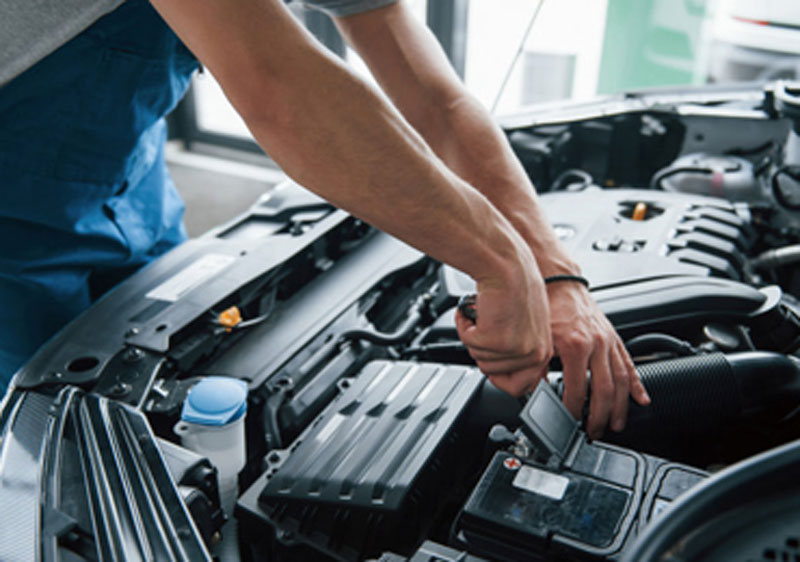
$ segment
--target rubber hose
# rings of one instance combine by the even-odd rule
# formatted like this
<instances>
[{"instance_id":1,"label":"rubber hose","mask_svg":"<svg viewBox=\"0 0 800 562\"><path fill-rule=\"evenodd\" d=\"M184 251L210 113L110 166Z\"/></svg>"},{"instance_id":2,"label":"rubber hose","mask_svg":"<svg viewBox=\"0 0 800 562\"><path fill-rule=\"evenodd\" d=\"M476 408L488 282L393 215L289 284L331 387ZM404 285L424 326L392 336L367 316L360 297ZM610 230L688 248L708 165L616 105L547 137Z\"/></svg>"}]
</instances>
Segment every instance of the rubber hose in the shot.
<instances>
[{"instance_id":1,"label":"rubber hose","mask_svg":"<svg viewBox=\"0 0 800 562\"><path fill-rule=\"evenodd\" d=\"M757 416L765 416L771 420L779 420L800 405L800 370L794 360L784 355L768 352L747 352L727 355L718 353L651 363L637 367L640 377L652 400L651 406L643 407L631 401L626 429L619 433L607 432L603 440L633 446L652 441L653 436L672 436L691 435L700 436L718 431L732 421Z\"/></svg>"},{"instance_id":2,"label":"rubber hose","mask_svg":"<svg viewBox=\"0 0 800 562\"><path fill-rule=\"evenodd\" d=\"M706 175L710 175L714 172L710 168L706 167L685 166L677 167L676 168L668 167L657 172L651 179L651 183L650 187L653 189L663 189L661 185L664 179L682 173L693 173Z\"/></svg>"},{"instance_id":3,"label":"rubber hose","mask_svg":"<svg viewBox=\"0 0 800 562\"><path fill-rule=\"evenodd\" d=\"M627 349L632 356L641 355L646 355L659 352L670 352L680 356L689 356L693 355L697 352L689 343L670 335L666 334L657 333L655 334L645 334L632 338L625 343Z\"/></svg>"},{"instance_id":4,"label":"rubber hose","mask_svg":"<svg viewBox=\"0 0 800 562\"><path fill-rule=\"evenodd\" d=\"M800 261L800 245L792 245L766 251L754 258L750 260L749 264L751 268L755 270L764 269L776 269L780 267Z\"/></svg>"},{"instance_id":5,"label":"rubber hose","mask_svg":"<svg viewBox=\"0 0 800 562\"><path fill-rule=\"evenodd\" d=\"M353 329L345 332L340 336L340 340L356 340L354 339L364 340L379 345L393 345L403 343L409 340L414 334L414 330L421 320L421 314L416 310L412 310L407 318L399 328L391 333L387 333L364 329Z\"/></svg>"}]
</instances>

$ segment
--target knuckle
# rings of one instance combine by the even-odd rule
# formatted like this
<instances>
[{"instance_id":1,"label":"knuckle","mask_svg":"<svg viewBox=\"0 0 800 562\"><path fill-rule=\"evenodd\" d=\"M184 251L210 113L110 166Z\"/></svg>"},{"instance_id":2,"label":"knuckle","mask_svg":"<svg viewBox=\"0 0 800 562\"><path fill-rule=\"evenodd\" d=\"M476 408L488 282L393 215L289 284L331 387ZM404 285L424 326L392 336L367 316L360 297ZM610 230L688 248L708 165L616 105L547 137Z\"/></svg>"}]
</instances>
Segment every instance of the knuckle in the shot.
<instances>
[{"instance_id":1,"label":"knuckle","mask_svg":"<svg viewBox=\"0 0 800 562\"><path fill-rule=\"evenodd\" d=\"M532 361L536 364L543 364L549 362L552 357L552 349L550 348L539 347L534 349L530 355Z\"/></svg>"},{"instance_id":2,"label":"knuckle","mask_svg":"<svg viewBox=\"0 0 800 562\"><path fill-rule=\"evenodd\" d=\"M566 351L573 352L579 351L585 347L585 339L579 332L573 332L563 338L561 345Z\"/></svg>"},{"instance_id":3,"label":"knuckle","mask_svg":"<svg viewBox=\"0 0 800 562\"><path fill-rule=\"evenodd\" d=\"M607 338L605 334L601 332L597 332L592 335L592 343L594 348L605 348L608 344Z\"/></svg>"}]
</instances>

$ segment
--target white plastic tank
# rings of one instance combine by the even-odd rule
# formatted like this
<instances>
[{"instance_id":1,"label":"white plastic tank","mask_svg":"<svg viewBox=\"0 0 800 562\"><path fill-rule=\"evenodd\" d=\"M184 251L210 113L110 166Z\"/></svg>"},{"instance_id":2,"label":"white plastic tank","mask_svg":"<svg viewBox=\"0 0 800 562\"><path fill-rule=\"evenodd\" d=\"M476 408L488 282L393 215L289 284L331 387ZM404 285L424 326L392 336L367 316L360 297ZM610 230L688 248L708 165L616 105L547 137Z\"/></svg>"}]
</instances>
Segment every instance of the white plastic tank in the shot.
<instances>
[{"instance_id":1,"label":"white plastic tank","mask_svg":"<svg viewBox=\"0 0 800 562\"><path fill-rule=\"evenodd\" d=\"M221 505L229 520L223 530L224 540L220 546L228 553L222 558L226 560L235 558L233 552L238 550L233 512L238 494L238 473L244 468L246 461L245 430L244 421L246 413L248 389L244 381L226 377L212 376L203 379L191 388L184 403L180 421L173 427L184 447L208 458L217 469Z\"/></svg>"}]
</instances>

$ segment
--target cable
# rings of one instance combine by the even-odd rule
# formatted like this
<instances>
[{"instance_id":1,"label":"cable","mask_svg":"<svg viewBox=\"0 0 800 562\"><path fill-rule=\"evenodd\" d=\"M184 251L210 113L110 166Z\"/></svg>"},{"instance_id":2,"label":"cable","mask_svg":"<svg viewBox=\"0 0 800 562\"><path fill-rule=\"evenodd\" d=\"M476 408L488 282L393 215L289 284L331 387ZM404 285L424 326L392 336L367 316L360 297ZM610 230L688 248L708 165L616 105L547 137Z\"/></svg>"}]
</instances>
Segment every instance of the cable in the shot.
<instances>
[{"instance_id":1,"label":"cable","mask_svg":"<svg viewBox=\"0 0 800 562\"><path fill-rule=\"evenodd\" d=\"M744 148L738 147L725 151L725 155L744 157L749 156L754 156L771 149L775 146L775 142L770 140L758 146L750 148Z\"/></svg>"},{"instance_id":2,"label":"cable","mask_svg":"<svg viewBox=\"0 0 800 562\"><path fill-rule=\"evenodd\" d=\"M415 358L420 360L433 361L441 361L474 364L474 360L470 356L465 346L459 341L455 342L437 342L410 347L402 350L400 354L402 358Z\"/></svg>"},{"instance_id":3,"label":"cable","mask_svg":"<svg viewBox=\"0 0 800 562\"><path fill-rule=\"evenodd\" d=\"M416 300L412 306L406 319L394 332L388 333L375 330L365 329L355 329L349 330L341 334L339 338L340 341L351 340L355 339L368 341L375 344L382 345L392 345L404 343L415 334L415 330L422 318L422 312L431 299L430 295L426 293Z\"/></svg>"},{"instance_id":4,"label":"cable","mask_svg":"<svg viewBox=\"0 0 800 562\"><path fill-rule=\"evenodd\" d=\"M625 345L628 351L632 356L639 355L648 355L656 352L667 351L683 357L692 356L697 353L697 350L687 342L667 334L659 333L651 333L638 336L626 341Z\"/></svg>"},{"instance_id":5,"label":"cable","mask_svg":"<svg viewBox=\"0 0 800 562\"><path fill-rule=\"evenodd\" d=\"M558 191L563 190L575 184L566 183L566 180L574 177L580 180L580 185L572 190L579 191L591 186L594 182L593 177L587 172L583 170L575 168L566 170L557 176L550 186L550 191Z\"/></svg>"},{"instance_id":6,"label":"cable","mask_svg":"<svg viewBox=\"0 0 800 562\"><path fill-rule=\"evenodd\" d=\"M391 345L403 343L414 334L414 330L418 324L421 317L420 313L416 310L412 310L406 320L396 331L389 333L380 332L376 330L360 329L355 329L345 332L340 336L340 340L355 339L368 341L375 344L384 345Z\"/></svg>"},{"instance_id":7,"label":"cable","mask_svg":"<svg viewBox=\"0 0 800 562\"><path fill-rule=\"evenodd\" d=\"M651 180L651 188L656 189L663 189L661 186L661 182L668 177L681 173L692 173L709 174L714 173L709 168L685 166L686 167L668 168L664 169L656 173Z\"/></svg>"}]
</instances>

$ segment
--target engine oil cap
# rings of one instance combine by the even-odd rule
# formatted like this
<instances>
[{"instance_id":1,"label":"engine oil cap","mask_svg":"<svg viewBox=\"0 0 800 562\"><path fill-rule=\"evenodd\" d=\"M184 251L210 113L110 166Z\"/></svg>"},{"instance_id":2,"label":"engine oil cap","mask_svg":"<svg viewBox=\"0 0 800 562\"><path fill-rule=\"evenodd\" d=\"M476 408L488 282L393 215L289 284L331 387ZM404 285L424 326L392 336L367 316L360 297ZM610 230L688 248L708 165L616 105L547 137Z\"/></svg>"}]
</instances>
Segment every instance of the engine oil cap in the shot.
<instances>
[{"instance_id":1,"label":"engine oil cap","mask_svg":"<svg viewBox=\"0 0 800 562\"><path fill-rule=\"evenodd\" d=\"M247 405L247 384L243 381L227 377L211 376L202 380L191 388L184 403L181 415L182 420L189 423L211 426L221 426L236 421L245 414Z\"/></svg>"}]
</instances>

